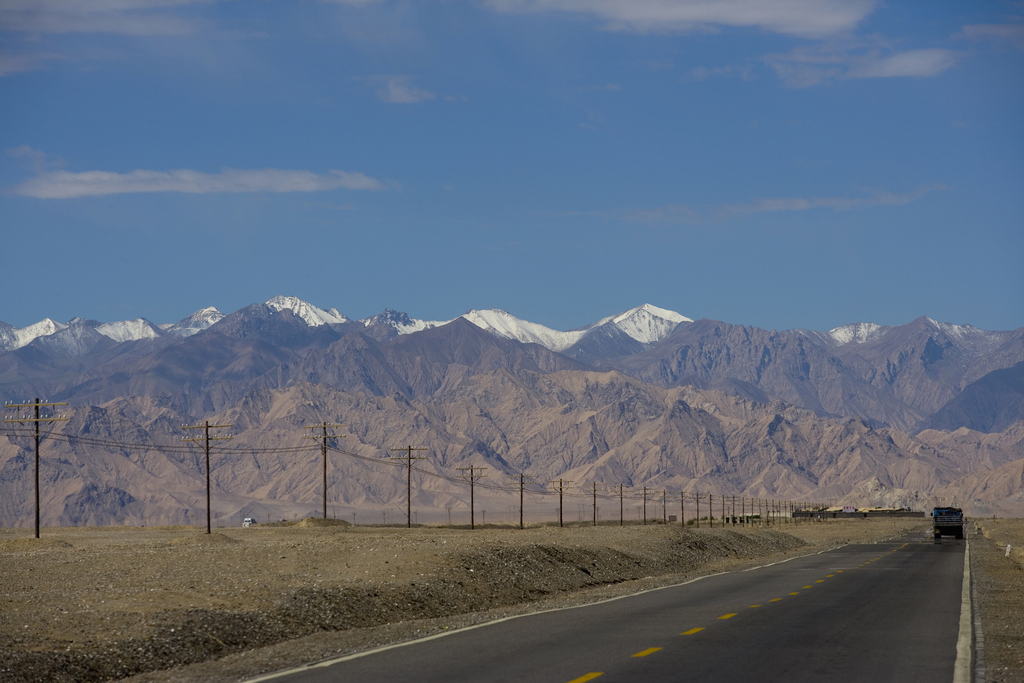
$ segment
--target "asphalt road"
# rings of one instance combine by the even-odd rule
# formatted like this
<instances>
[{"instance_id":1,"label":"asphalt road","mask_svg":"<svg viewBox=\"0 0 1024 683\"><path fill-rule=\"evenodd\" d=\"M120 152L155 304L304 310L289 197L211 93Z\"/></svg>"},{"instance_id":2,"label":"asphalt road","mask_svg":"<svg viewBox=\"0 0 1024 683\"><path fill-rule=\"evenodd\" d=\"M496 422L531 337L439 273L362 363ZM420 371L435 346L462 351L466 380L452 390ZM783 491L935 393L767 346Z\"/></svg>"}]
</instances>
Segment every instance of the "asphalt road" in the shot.
<instances>
[{"instance_id":1,"label":"asphalt road","mask_svg":"<svg viewBox=\"0 0 1024 683\"><path fill-rule=\"evenodd\" d=\"M851 546L766 567L704 578L690 583L592 605L525 616L351 658L279 677L280 683L483 682L525 682L578 683L597 679L599 683L675 681L756 682L952 682L961 603L964 542L945 538L940 545L918 535L898 542Z\"/></svg>"}]
</instances>

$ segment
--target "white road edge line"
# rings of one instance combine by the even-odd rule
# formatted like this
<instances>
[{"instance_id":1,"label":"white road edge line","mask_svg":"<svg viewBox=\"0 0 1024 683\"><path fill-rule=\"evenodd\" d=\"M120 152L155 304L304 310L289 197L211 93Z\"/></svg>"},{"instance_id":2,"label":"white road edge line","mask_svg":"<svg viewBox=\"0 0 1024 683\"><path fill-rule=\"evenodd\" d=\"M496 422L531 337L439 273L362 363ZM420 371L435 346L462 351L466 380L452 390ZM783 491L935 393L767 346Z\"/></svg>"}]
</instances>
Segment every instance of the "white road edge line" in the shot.
<instances>
[{"instance_id":1,"label":"white road edge line","mask_svg":"<svg viewBox=\"0 0 1024 683\"><path fill-rule=\"evenodd\" d=\"M328 666L397 648L441 638L458 633L488 626L519 618L598 605L653 592L690 584L704 579L737 572L721 572L695 578L681 583L642 590L637 592L579 605L548 609L496 619L419 638L391 644L368 650L325 660L244 680L242 683L260 683L285 676ZM773 566L793 560L834 551L851 544L845 545L791 558L739 571L746 572Z\"/></svg>"},{"instance_id":2,"label":"white road edge line","mask_svg":"<svg viewBox=\"0 0 1024 683\"><path fill-rule=\"evenodd\" d=\"M954 667L953 683L972 683L972 659L973 623L971 597L970 542L967 538L966 543L962 589L962 598L960 619L959 634L956 648L957 654Z\"/></svg>"}]
</instances>

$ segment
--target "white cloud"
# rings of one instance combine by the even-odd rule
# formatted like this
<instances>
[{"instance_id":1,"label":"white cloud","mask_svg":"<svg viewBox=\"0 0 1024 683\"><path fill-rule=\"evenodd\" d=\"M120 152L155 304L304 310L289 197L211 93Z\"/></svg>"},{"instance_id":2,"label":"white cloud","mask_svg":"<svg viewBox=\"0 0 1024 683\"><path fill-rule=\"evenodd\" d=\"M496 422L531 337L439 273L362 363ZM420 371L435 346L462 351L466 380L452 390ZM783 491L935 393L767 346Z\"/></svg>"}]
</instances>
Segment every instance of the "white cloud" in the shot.
<instances>
[{"instance_id":1,"label":"white cloud","mask_svg":"<svg viewBox=\"0 0 1024 683\"><path fill-rule=\"evenodd\" d=\"M558 11L587 14L606 22L604 29L642 32L669 32L714 31L722 27L752 27L778 33L814 37L820 37L854 29L874 8L875 0L487 0L486 5L496 11L509 12L531 12Z\"/></svg>"},{"instance_id":2,"label":"white cloud","mask_svg":"<svg viewBox=\"0 0 1024 683\"><path fill-rule=\"evenodd\" d=\"M956 54L950 50L934 48L936 49L920 49L895 54L880 58L870 58L854 61L846 74L847 78L927 77L937 76L952 67L956 62Z\"/></svg>"},{"instance_id":3,"label":"white cloud","mask_svg":"<svg viewBox=\"0 0 1024 683\"><path fill-rule=\"evenodd\" d=\"M940 185L919 186L911 192L901 194L876 190L864 197L765 198L751 202L714 206L702 211L687 204L671 204L651 209L638 209L626 213L621 217L628 222L656 224L706 224L758 213L804 211L819 208L843 211L880 206L896 206L908 204L919 199L932 191L948 189Z\"/></svg>"},{"instance_id":4,"label":"white cloud","mask_svg":"<svg viewBox=\"0 0 1024 683\"><path fill-rule=\"evenodd\" d=\"M62 167L65 165L65 161L59 157L52 157L43 151L35 149L28 145L23 145L16 147L7 149L8 156L26 160L29 167L36 173L41 173L51 168Z\"/></svg>"},{"instance_id":5,"label":"white cloud","mask_svg":"<svg viewBox=\"0 0 1024 683\"><path fill-rule=\"evenodd\" d=\"M1024 22L1015 24L982 24L966 25L962 27L961 37L972 39L982 39L997 42L1007 42L1019 49L1024 50Z\"/></svg>"},{"instance_id":6,"label":"white cloud","mask_svg":"<svg viewBox=\"0 0 1024 683\"><path fill-rule=\"evenodd\" d=\"M74 172L56 171L44 173L13 188L13 194L44 199L58 199L128 193L170 192L191 193L306 192L340 189L363 190L380 190L385 187L381 182L362 173L332 170L325 174L318 174L307 171L272 169L250 170L225 169L219 173L206 173L194 170L182 169L167 171L136 170L126 173L99 171Z\"/></svg>"},{"instance_id":7,"label":"white cloud","mask_svg":"<svg viewBox=\"0 0 1024 683\"><path fill-rule=\"evenodd\" d=\"M427 100L432 100L436 98L436 93L414 87L409 84L410 76L393 76L388 78L384 86L377 91L378 97L385 102L401 104L412 104Z\"/></svg>"},{"instance_id":8,"label":"white cloud","mask_svg":"<svg viewBox=\"0 0 1024 683\"><path fill-rule=\"evenodd\" d=\"M736 76L744 80L749 80L751 77L751 65L735 66L729 65L710 68L702 66L695 67L689 71L689 78L692 80L705 80L709 78L725 77L726 78Z\"/></svg>"},{"instance_id":9,"label":"white cloud","mask_svg":"<svg viewBox=\"0 0 1024 683\"><path fill-rule=\"evenodd\" d=\"M198 32L204 25L202 21L155 11L162 9L178 7L213 0L5 0L0 7L0 30L40 33L109 33L128 35L184 35Z\"/></svg>"},{"instance_id":10,"label":"white cloud","mask_svg":"<svg viewBox=\"0 0 1024 683\"><path fill-rule=\"evenodd\" d=\"M61 59L63 55L46 53L26 54L18 54L4 53L0 55L0 77L42 69L46 67L46 63L52 60Z\"/></svg>"},{"instance_id":11,"label":"white cloud","mask_svg":"<svg viewBox=\"0 0 1024 683\"><path fill-rule=\"evenodd\" d=\"M802 88L817 85L831 80L847 79L902 77L933 77L939 75L955 65L959 54L949 50L936 48L894 52L888 44L876 36L865 42L841 41L832 41L816 45L799 47L786 54L771 54L764 57L764 61L775 70L780 79L789 87Z\"/></svg>"}]
</instances>

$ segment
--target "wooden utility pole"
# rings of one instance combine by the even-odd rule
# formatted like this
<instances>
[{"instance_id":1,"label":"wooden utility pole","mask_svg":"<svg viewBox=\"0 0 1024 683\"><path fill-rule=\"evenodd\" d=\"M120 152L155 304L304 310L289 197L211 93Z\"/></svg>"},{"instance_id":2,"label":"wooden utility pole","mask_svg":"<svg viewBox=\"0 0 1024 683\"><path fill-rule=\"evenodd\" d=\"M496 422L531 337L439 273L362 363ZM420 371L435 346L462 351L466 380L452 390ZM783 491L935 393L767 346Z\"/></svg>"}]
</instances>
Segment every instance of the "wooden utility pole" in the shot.
<instances>
[{"instance_id":1,"label":"wooden utility pole","mask_svg":"<svg viewBox=\"0 0 1024 683\"><path fill-rule=\"evenodd\" d=\"M197 429L204 429L204 436L196 438L188 438L182 437L183 441L193 442L204 441L205 445L206 494L206 508L207 526L206 533L211 534L210 465L210 441L215 440L230 440L232 436L222 437L210 437L210 429L231 428L232 424L216 425L212 425L207 421L202 425L182 425L182 429L186 430Z\"/></svg>"},{"instance_id":2,"label":"wooden utility pole","mask_svg":"<svg viewBox=\"0 0 1024 683\"><path fill-rule=\"evenodd\" d=\"M708 497L709 521L708 519L709 528L713 528L713 494L708 493Z\"/></svg>"},{"instance_id":3,"label":"wooden utility pole","mask_svg":"<svg viewBox=\"0 0 1024 683\"><path fill-rule=\"evenodd\" d=\"M695 505L696 509L695 524L695 528L699 528L700 500L699 501L700 496L699 492L694 492Z\"/></svg>"},{"instance_id":4,"label":"wooden utility pole","mask_svg":"<svg viewBox=\"0 0 1024 683\"><path fill-rule=\"evenodd\" d=\"M412 523L411 506L411 472L412 464L415 459L425 459L425 456L413 456L412 451L425 451L429 449L425 448L415 448L410 445L400 448L392 448L391 451L406 451L406 456L393 456L389 459L406 460L407 472L407 528L411 528Z\"/></svg>"},{"instance_id":5,"label":"wooden utility pole","mask_svg":"<svg viewBox=\"0 0 1024 683\"><path fill-rule=\"evenodd\" d=\"M336 428L346 426L339 424L329 424L325 422L317 425L307 426L303 428L322 430L322 435L305 436L304 439L313 439L320 440L323 459L323 518L327 519L327 460L328 438L343 438L343 435L328 434L328 428Z\"/></svg>"},{"instance_id":6,"label":"wooden utility pole","mask_svg":"<svg viewBox=\"0 0 1024 683\"><path fill-rule=\"evenodd\" d=\"M524 528L523 508L524 500L524 492L525 484L530 483L536 483L533 480L533 476L520 471L519 474L509 479L506 483L514 483L518 485L519 491L519 523L520 529Z\"/></svg>"},{"instance_id":7,"label":"wooden utility pole","mask_svg":"<svg viewBox=\"0 0 1024 683\"><path fill-rule=\"evenodd\" d=\"M667 525L667 489L663 489L663 523Z\"/></svg>"},{"instance_id":8,"label":"wooden utility pole","mask_svg":"<svg viewBox=\"0 0 1024 683\"><path fill-rule=\"evenodd\" d=\"M624 498L625 486L621 484L615 486L619 488L618 495L620 502L620 526L624 526L624 504L623 502Z\"/></svg>"},{"instance_id":9,"label":"wooden utility pole","mask_svg":"<svg viewBox=\"0 0 1024 683\"><path fill-rule=\"evenodd\" d=\"M647 525L647 510L648 490L648 486L642 487L643 511L643 525Z\"/></svg>"},{"instance_id":10,"label":"wooden utility pole","mask_svg":"<svg viewBox=\"0 0 1024 683\"><path fill-rule=\"evenodd\" d=\"M686 492L681 490L680 492L681 504L681 510L680 515L681 521L681 525L684 529L686 525L685 514L685 500Z\"/></svg>"},{"instance_id":11,"label":"wooden utility pole","mask_svg":"<svg viewBox=\"0 0 1024 683\"><path fill-rule=\"evenodd\" d=\"M476 480L488 476L482 473L488 467L474 466L455 468L461 471L469 471L465 474L460 474L458 478L468 479L470 484L471 498L471 529L475 529L475 514L474 489Z\"/></svg>"},{"instance_id":12,"label":"wooden utility pole","mask_svg":"<svg viewBox=\"0 0 1024 683\"><path fill-rule=\"evenodd\" d=\"M549 484L558 484L559 500L559 526L563 528L563 497L564 491L567 485L574 482L561 479L558 480L550 481Z\"/></svg>"},{"instance_id":13,"label":"wooden utility pole","mask_svg":"<svg viewBox=\"0 0 1024 683\"><path fill-rule=\"evenodd\" d=\"M593 526L597 527L597 486L596 482L592 483L593 511Z\"/></svg>"},{"instance_id":14,"label":"wooden utility pole","mask_svg":"<svg viewBox=\"0 0 1024 683\"><path fill-rule=\"evenodd\" d=\"M33 402L20 404L10 403L5 404L5 408L21 408L30 407L34 409L33 417L12 417L4 420L5 423L20 423L29 422L34 423L34 443L35 465L34 473L35 489L35 538L40 538L40 496L39 473L39 454L41 437L40 432L40 422L68 421L65 416L41 417L40 408L62 405L67 405L66 402L55 403L49 402L41 402L39 398L35 398Z\"/></svg>"}]
</instances>

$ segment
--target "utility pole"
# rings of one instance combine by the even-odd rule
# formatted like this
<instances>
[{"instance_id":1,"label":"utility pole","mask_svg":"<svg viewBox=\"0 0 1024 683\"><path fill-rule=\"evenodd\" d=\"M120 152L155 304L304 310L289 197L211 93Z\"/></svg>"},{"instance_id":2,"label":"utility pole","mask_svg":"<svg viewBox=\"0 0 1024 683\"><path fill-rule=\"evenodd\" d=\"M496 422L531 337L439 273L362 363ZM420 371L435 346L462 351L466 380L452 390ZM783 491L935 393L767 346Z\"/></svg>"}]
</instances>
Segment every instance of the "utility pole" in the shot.
<instances>
[{"instance_id":1,"label":"utility pole","mask_svg":"<svg viewBox=\"0 0 1024 683\"><path fill-rule=\"evenodd\" d=\"M470 484L471 496L471 529L475 529L474 486L476 480L488 476L482 473L488 467L474 466L455 468L461 471L469 471L465 474L460 474L458 478L468 479Z\"/></svg>"},{"instance_id":2,"label":"utility pole","mask_svg":"<svg viewBox=\"0 0 1024 683\"><path fill-rule=\"evenodd\" d=\"M197 429L204 429L204 436L196 438L188 438L182 437L182 441L195 442L204 441L205 445L206 494L206 500L207 534L211 534L210 514L211 516L210 489L210 441L215 440L230 440L232 436L222 437L210 437L210 429L231 428L232 424L216 425L212 425L206 420L203 425L182 425L182 429L186 430Z\"/></svg>"},{"instance_id":3,"label":"utility pole","mask_svg":"<svg viewBox=\"0 0 1024 683\"><path fill-rule=\"evenodd\" d=\"M694 492L695 505L696 509L695 524L695 528L699 528L700 503L700 496L699 492Z\"/></svg>"},{"instance_id":4,"label":"utility pole","mask_svg":"<svg viewBox=\"0 0 1024 683\"><path fill-rule=\"evenodd\" d=\"M597 527L597 485L595 481L592 485L593 509L593 526Z\"/></svg>"},{"instance_id":5,"label":"utility pole","mask_svg":"<svg viewBox=\"0 0 1024 683\"><path fill-rule=\"evenodd\" d=\"M685 515L685 491L681 490L680 492L681 506L680 518L681 522L681 526L685 529L686 524Z\"/></svg>"},{"instance_id":6,"label":"utility pole","mask_svg":"<svg viewBox=\"0 0 1024 683\"><path fill-rule=\"evenodd\" d=\"M559 526L563 528L563 494L566 486L574 482L561 479L553 481L548 482L552 484L558 483L559 501Z\"/></svg>"},{"instance_id":7,"label":"utility pole","mask_svg":"<svg viewBox=\"0 0 1024 683\"><path fill-rule=\"evenodd\" d=\"M305 429L318 429L322 430L322 435L305 436L304 439L313 439L320 440L323 459L323 518L327 519L327 451L329 438L342 438L343 435L328 434L328 428L334 428L346 426L338 424L329 424L325 422L320 424L312 426L306 426Z\"/></svg>"},{"instance_id":8,"label":"utility pole","mask_svg":"<svg viewBox=\"0 0 1024 683\"><path fill-rule=\"evenodd\" d=\"M643 507L643 525L647 525L647 507L648 491L648 487L644 486L642 489Z\"/></svg>"},{"instance_id":9,"label":"utility pole","mask_svg":"<svg viewBox=\"0 0 1024 683\"><path fill-rule=\"evenodd\" d=\"M713 494L708 493L708 500L709 518L708 522L709 524L709 528L713 528Z\"/></svg>"},{"instance_id":10,"label":"utility pole","mask_svg":"<svg viewBox=\"0 0 1024 683\"><path fill-rule=\"evenodd\" d=\"M529 475L521 471L518 475L509 479L506 483L514 483L518 484L519 492L519 523L520 529L524 529L523 508L525 483L536 483L533 479L533 475Z\"/></svg>"},{"instance_id":11,"label":"utility pole","mask_svg":"<svg viewBox=\"0 0 1024 683\"><path fill-rule=\"evenodd\" d=\"M663 523L667 525L667 489L663 489Z\"/></svg>"},{"instance_id":12,"label":"utility pole","mask_svg":"<svg viewBox=\"0 0 1024 683\"><path fill-rule=\"evenodd\" d=\"M31 407L35 410L32 418L16 418L12 417L4 420L5 423L19 423L30 422L34 423L34 443L35 465L34 475L35 487L35 538L40 538L40 497L39 474L40 428L40 422L68 421L65 416L40 417L40 407L49 407L68 404L64 402L57 403L41 402L37 396L32 403L27 402L22 404L6 403L5 407L9 409Z\"/></svg>"},{"instance_id":13,"label":"utility pole","mask_svg":"<svg viewBox=\"0 0 1024 683\"><path fill-rule=\"evenodd\" d=\"M625 487L621 484L615 486L619 487L618 495L620 499L620 526L624 526L624 503L623 503Z\"/></svg>"},{"instance_id":14,"label":"utility pole","mask_svg":"<svg viewBox=\"0 0 1024 683\"><path fill-rule=\"evenodd\" d=\"M406 451L407 456L393 456L389 459L405 460L407 464L407 528L411 528L412 523L411 508L411 470L412 464L415 459L425 459L425 456L413 456L412 451L425 451L429 449L425 448L415 448L410 445L402 448L392 448L391 451Z\"/></svg>"}]
</instances>

